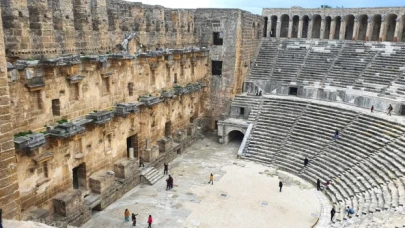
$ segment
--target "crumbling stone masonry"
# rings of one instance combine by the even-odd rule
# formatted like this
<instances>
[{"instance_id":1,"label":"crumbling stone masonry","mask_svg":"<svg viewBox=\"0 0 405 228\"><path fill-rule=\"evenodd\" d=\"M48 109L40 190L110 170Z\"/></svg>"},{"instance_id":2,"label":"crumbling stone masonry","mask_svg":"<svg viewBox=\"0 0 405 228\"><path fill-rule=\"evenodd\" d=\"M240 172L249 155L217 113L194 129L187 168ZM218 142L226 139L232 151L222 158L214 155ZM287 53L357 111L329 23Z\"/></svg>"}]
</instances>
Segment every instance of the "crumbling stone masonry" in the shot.
<instances>
[{"instance_id":1,"label":"crumbling stone masonry","mask_svg":"<svg viewBox=\"0 0 405 228\"><path fill-rule=\"evenodd\" d=\"M87 1L77 0L1 1L1 16L5 43L0 43L0 50L5 50L0 56L0 173L0 207L5 218L38 220L61 227L71 224L79 226L90 218L92 210L102 210L142 181L141 172L138 167L141 156L150 167L159 167L173 159L197 139L202 130L212 128L235 94L242 92L242 86L261 39L264 22L261 16L235 9L224 10L202 9L188 10L172 9L116 0L103 0Z\"/></svg>"}]
</instances>

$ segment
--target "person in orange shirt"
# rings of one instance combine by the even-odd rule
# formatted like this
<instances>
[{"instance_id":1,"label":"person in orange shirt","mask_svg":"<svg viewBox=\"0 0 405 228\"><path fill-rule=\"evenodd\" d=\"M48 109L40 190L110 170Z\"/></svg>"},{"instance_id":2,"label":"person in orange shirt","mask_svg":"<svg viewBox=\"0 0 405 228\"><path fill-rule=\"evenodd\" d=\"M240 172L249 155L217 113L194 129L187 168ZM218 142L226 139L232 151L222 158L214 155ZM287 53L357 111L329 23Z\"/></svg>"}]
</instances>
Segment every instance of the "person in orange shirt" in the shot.
<instances>
[{"instance_id":1,"label":"person in orange shirt","mask_svg":"<svg viewBox=\"0 0 405 228\"><path fill-rule=\"evenodd\" d=\"M125 219L125 221L130 221L130 213L128 209L125 209L124 215Z\"/></svg>"},{"instance_id":2,"label":"person in orange shirt","mask_svg":"<svg viewBox=\"0 0 405 228\"><path fill-rule=\"evenodd\" d=\"M213 186L213 182L214 178L212 172L210 176L210 181L209 180L208 184L211 183Z\"/></svg>"}]
</instances>

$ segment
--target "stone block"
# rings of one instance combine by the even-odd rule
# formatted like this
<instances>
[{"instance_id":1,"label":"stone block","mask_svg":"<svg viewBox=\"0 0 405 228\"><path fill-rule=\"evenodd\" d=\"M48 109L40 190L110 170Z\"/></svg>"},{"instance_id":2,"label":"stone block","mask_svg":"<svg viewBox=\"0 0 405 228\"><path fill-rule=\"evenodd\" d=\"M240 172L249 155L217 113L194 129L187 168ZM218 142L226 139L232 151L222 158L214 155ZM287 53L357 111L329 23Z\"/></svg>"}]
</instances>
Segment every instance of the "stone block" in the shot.
<instances>
[{"instance_id":1,"label":"stone block","mask_svg":"<svg viewBox=\"0 0 405 228\"><path fill-rule=\"evenodd\" d=\"M114 169L115 175L117 178L121 178L123 179L131 177L137 170L137 165L136 160L132 160L124 159L114 164Z\"/></svg>"},{"instance_id":2,"label":"stone block","mask_svg":"<svg viewBox=\"0 0 405 228\"><path fill-rule=\"evenodd\" d=\"M102 171L98 171L100 172L95 173L89 177L89 184L90 188L93 193L101 194L114 183L115 179L115 174L112 172Z\"/></svg>"},{"instance_id":3,"label":"stone block","mask_svg":"<svg viewBox=\"0 0 405 228\"><path fill-rule=\"evenodd\" d=\"M180 143L184 141L187 137L187 131L183 130L178 130L174 135L174 141L178 143Z\"/></svg>"},{"instance_id":4,"label":"stone block","mask_svg":"<svg viewBox=\"0 0 405 228\"><path fill-rule=\"evenodd\" d=\"M156 159L159 155L159 147L157 146L152 146L151 148L147 148L143 150L142 151L142 157L145 162L152 162L156 160Z\"/></svg>"},{"instance_id":5,"label":"stone block","mask_svg":"<svg viewBox=\"0 0 405 228\"><path fill-rule=\"evenodd\" d=\"M172 138L164 138L158 141L159 152L161 153L164 153L170 151L172 148L173 141Z\"/></svg>"},{"instance_id":6,"label":"stone block","mask_svg":"<svg viewBox=\"0 0 405 228\"><path fill-rule=\"evenodd\" d=\"M53 208L55 213L61 216L68 217L69 217L75 214L80 208L82 204L83 200L83 198L80 190L69 190L67 191L59 194L52 199Z\"/></svg>"},{"instance_id":7,"label":"stone block","mask_svg":"<svg viewBox=\"0 0 405 228\"><path fill-rule=\"evenodd\" d=\"M187 135L191 137L195 136L196 132L196 125L194 124L190 124L187 129Z\"/></svg>"}]
</instances>

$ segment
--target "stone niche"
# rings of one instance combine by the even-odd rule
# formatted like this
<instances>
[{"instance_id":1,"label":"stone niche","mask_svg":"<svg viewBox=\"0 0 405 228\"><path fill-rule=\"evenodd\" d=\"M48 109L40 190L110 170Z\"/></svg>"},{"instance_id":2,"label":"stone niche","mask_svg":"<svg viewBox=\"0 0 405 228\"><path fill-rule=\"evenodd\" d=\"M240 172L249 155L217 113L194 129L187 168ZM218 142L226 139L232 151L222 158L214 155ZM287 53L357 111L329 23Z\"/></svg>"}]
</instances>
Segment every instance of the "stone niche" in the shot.
<instances>
[{"instance_id":1,"label":"stone niche","mask_svg":"<svg viewBox=\"0 0 405 228\"><path fill-rule=\"evenodd\" d=\"M114 164L114 168L115 176L118 178L125 179L130 177L134 175L134 174L137 170L137 164L135 159L130 160L126 159L123 160L118 162Z\"/></svg>"},{"instance_id":2,"label":"stone niche","mask_svg":"<svg viewBox=\"0 0 405 228\"><path fill-rule=\"evenodd\" d=\"M178 130L174 135L174 141L177 143L181 143L185 140L187 139L187 130Z\"/></svg>"},{"instance_id":3,"label":"stone niche","mask_svg":"<svg viewBox=\"0 0 405 228\"><path fill-rule=\"evenodd\" d=\"M197 128L195 124L190 124L187 129L187 135L191 137L195 136Z\"/></svg>"},{"instance_id":4,"label":"stone niche","mask_svg":"<svg viewBox=\"0 0 405 228\"><path fill-rule=\"evenodd\" d=\"M59 194L52 199L53 206L54 208L54 212L60 216L69 217L73 216L81 207L82 206L83 198L80 190L70 190Z\"/></svg>"},{"instance_id":5,"label":"stone niche","mask_svg":"<svg viewBox=\"0 0 405 228\"><path fill-rule=\"evenodd\" d=\"M114 172L100 171L99 171L90 176L89 181L89 185L93 193L100 194L101 194L108 188L112 185L113 185L115 180L115 176Z\"/></svg>"},{"instance_id":6,"label":"stone niche","mask_svg":"<svg viewBox=\"0 0 405 228\"><path fill-rule=\"evenodd\" d=\"M167 137L165 138L164 138L158 141L159 152L161 153L165 153L171 150L173 146L173 142L172 138Z\"/></svg>"}]
</instances>

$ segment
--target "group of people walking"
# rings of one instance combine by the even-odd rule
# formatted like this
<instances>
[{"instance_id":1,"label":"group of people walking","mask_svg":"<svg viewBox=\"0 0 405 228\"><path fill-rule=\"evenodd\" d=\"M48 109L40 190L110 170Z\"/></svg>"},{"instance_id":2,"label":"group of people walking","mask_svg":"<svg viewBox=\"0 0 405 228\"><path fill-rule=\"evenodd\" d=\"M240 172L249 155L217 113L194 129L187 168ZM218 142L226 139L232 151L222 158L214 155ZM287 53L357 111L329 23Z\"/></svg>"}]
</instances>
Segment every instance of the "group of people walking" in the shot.
<instances>
[{"instance_id":1,"label":"group of people walking","mask_svg":"<svg viewBox=\"0 0 405 228\"><path fill-rule=\"evenodd\" d=\"M391 104L389 104L389 107L387 109L387 115L391 116L391 112L393 111L393 108ZM374 111L374 105L372 105L370 111L371 109L371 113L375 112Z\"/></svg>"}]
</instances>

